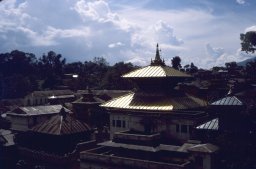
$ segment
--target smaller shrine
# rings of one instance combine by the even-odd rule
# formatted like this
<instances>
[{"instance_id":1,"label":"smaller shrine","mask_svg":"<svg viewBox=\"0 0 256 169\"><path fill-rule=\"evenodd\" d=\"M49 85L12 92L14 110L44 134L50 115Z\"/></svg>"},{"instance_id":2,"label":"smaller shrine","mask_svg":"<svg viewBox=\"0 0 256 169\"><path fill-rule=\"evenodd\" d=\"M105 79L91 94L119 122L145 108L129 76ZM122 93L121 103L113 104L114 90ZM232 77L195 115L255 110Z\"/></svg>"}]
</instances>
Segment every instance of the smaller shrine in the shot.
<instances>
[{"instance_id":1,"label":"smaller shrine","mask_svg":"<svg viewBox=\"0 0 256 169\"><path fill-rule=\"evenodd\" d=\"M19 133L16 137L15 141L18 146L18 152L21 157L30 164L46 164L50 166L55 166L55 168L68 168L76 163L78 155L81 149L80 150L77 146L83 142L90 141L91 137L92 130L87 124L76 119L71 115L69 110L63 107L58 114L39 124L35 126L30 130L23 133Z\"/></svg>"}]
</instances>

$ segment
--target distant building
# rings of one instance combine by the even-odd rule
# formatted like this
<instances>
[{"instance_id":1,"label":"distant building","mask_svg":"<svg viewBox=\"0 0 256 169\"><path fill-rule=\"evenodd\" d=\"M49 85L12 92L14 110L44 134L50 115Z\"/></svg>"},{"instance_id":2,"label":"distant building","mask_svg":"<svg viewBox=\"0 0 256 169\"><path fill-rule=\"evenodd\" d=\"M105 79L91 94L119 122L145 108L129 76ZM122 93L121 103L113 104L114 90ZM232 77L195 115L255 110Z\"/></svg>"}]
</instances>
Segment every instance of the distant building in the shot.
<instances>
[{"instance_id":1,"label":"distant building","mask_svg":"<svg viewBox=\"0 0 256 169\"><path fill-rule=\"evenodd\" d=\"M222 133L235 133L241 136L244 135L255 135L256 131L255 121L256 119L255 115L256 105L255 94L256 96L256 88L252 86L246 88L241 91L233 92L232 88L227 95L210 103L209 107L208 112L211 118L210 120L196 127L196 132L199 138L203 140L207 141L211 140Z\"/></svg>"},{"instance_id":2,"label":"distant building","mask_svg":"<svg viewBox=\"0 0 256 169\"><path fill-rule=\"evenodd\" d=\"M30 129L34 126L57 114L58 114L62 107L61 105L49 105L45 106L41 106L25 107L19 107L8 113L7 114L7 119L9 119L11 123L11 129L15 131L26 131ZM70 110L66 109L64 110L68 111Z\"/></svg>"},{"instance_id":3,"label":"distant building","mask_svg":"<svg viewBox=\"0 0 256 169\"><path fill-rule=\"evenodd\" d=\"M75 115L77 118L85 122L90 123L90 117L92 113L100 108L99 105L105 101L97 97L93 94L91 90L86 90L88 91L83 92L81 98L80 98L72 103Z\"/></svg>"},{"instance_id":4,"label":"distant building","mask_svg":"<svg viewBox=\"0 0 256 169\"><path fill-rule=\"evenodd\" d=\"M73 168L73 166L77 164L78 152L82 150L81 145L83 145L82 142L86 142L91 140L91 136L92 132L91 128L85 123L78 120L71 116L69 112L68 113L63 106L58 113L46 120L40 123L33 127L29 131L22 133L16 134L16 142L18 146L18 151L20 155L20 158L24 160L31 165L42 165L46 167L59 168Z\"/></svg>"},{"instance_id":5,"label":"distant building","mask_svg":"<svg viewBox=\"0 0 256 169\"><path fill-rule=\"evenodd\" d=\"M95 129L96 129L95 132L96 140L104 140L109 139L109 115L105 109L99 106L99 105L103 103L119 96L122 95L129 93L129 91L117 90L91 90L89 89L85 91L78 91L77 95L81 95L80 98L73 102L72 101L72 106L74 113L75 117L85 122Z\"/></svg>"},{"instance_id":6,"label":"distant building","mask_svg":"<svg viewBox=\"0 0 256 169\"><path fill-rule=\"evenodd\" d=\"M45 91L35 91L26 96L25 95L24 102L24 106L32 106L43 105L47 104L51 101L52 103L61 104L66 101L72 101L75 99L74 92L73 92L70 90L49 90Z\"/></svg>"}]
</instances>

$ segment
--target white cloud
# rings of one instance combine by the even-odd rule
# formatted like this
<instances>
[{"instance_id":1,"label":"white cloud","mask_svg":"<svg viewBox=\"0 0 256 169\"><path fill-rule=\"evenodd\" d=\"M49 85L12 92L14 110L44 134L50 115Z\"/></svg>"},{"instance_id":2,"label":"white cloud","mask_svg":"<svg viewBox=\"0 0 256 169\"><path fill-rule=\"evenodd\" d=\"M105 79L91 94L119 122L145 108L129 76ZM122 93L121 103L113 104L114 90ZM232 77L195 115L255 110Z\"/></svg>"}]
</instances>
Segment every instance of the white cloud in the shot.
<instances>
[{"instance_id":1,"label":"white cloud","mask_svg":"<svg viewBox=\"0 0 256 169\"><path fill-rule=\"evenodd\" d=\"M116 42L118 43L112 43L107 46L110 48L114 48L124 46L126 45L121 42Z\"/></svg>"},{"instance_id":2,"label":"white cloud","mask_svg":"<svg viewBox=\"0 0 256 169\"><path fill-rule=\"evenodd\" d=\"M92 2L87 2L84 0L80 0L75 4L74 8L81 16L85 20L88 18L99 21L100 22L106 22L114 18L111 17L113 16L112 13L111 13L107 3L106 2L101 0Z\"/></svg>"},{"instance_id":3,"label":"white cloud","mask_svg":"<svg viewBox=\"0 0 256 169\"><path fill-rule=\"evenodd\" d=\"M177 55L181 57L183 65L191 62L200 67L209 67L219 63L225 60L230 60L233 56L229 57L233 52L236 60L248 57L234 52L240 47L239 35L241 30L244 30L245 26L238 24L239 18L232 16L216 16L213 9L203 8L192 9L188 7L177 10L171 9L156 10L143 7L146 3L138 3L142 6L131 6L131 1L125 1L126 4L118 4L124 1L92 0L55 0L53 4L51 0L40 0L36 1L32 0L21 1L15 0L6 0L1 2L0 9L0 50L4 52L10 50L17 49L32 52L39 56L43 53L53 50L60 53L70 61L81 60L89 60L96 56L104 56L111 64L120 61L129 61L141 65L146 65L150 63L150 59L154 58L156 43L159 43L162 50L161 55L170 66L172 57ZM223 48L215 48L208 45L208 52L205 51L205 43L207 42ZM250 25L253 21L247 22L245 17L243 21L244 25ZM255 25L245 30L255 29Z\"/></svg>"},{"instance_id":4,"label":"white cloud","mask_svg":"<svg viewBox=\"0 0 256 169\"><path fill-rule=\"evenodd\" d=\"M255 54L248 54L244 52L239 48L236 52L232 53L224 52L226 51L222 48L215 48L213 47L209 44L207 44L206 47L207 57L204 58L205 62L208 64L208 68L210 68L214 66L223 66L228 62L240 62L242 61L253 57L256 56Z\"/></svg>"},{"instance_id":5,"label":"white cloud","mask_svg":"<svg viewBox=\"0 0 256 169\"><path fill-rule=\"evenodd\" d=\"M118 14L111 11L107 2L102 0L94 1L89 2L84 0L79 0L74 6L72 9L79 13L85 23L86 22L89 20L87 19L96 21L100 23L105 23L109 22L119 27L124 30L127 30L127 32L130 28L130 23L129 23L124 19L119 17Z\"/></svg>"},{"instance_id":6,"label":"white cloud","mask_svg":"<svg viewBox=\"0 0 256 169\"><path fill-rule=\"evenodd\" d=\"M132 58L126 61L126 63L130 63L128 62L135 64L133 65L144 66L149 64L149 61L143 58L137 57L133 57L135 58Z\"/></svg>"},{"instance_id":7,"label":"white cloud","mask_svg":"<svg viewBox=\"0 0 256 169\"><path fill-rule=\"evenodd\" d=\"M245 4L246 3L245 0L236 0L237 3L241 5Z\"/></svg>"},{"instance_id":8,"label":"white cloud","mask_svg":"<svg viewBox=\"0 0 256 169\"><path fill-rule=\"evenodd\" d=\"M213 57L220 57L223 53L224 55L224 51L225 52L223 48L214 48L208 43L207 45L206 43L206 48L207 54Z\"/></svg>"},{"instance_id":9,"label":"white cloud","mask_svg":"<svg viewBox=\"0 0 256 169\"><path fill-rule=\"evenodd\" d=\"M256 25L252 25L254 26L247 27L245 30L245 32L254 31L256 31Z\"/></svg>"}]
</instances>

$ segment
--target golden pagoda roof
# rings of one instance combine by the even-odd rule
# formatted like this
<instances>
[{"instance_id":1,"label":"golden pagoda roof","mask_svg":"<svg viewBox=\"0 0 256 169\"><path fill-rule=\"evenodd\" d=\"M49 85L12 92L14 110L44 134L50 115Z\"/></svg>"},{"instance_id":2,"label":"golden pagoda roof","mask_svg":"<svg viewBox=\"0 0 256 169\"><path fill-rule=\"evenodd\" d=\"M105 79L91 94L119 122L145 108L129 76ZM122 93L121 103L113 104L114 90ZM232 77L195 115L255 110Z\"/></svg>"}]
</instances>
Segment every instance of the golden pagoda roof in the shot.
<instances>
[{"instance_id":1,"label":"golden pagoda roof","mask_svg":"<svg viewBox=\"0 0 256 169\"><path fill-rule=\"evenodd\" d=\"M129 94L122 96L119 97L109 101L101 105L103 107L117 109L143 110L162 111L182 110L196 108L206 106L206 102L205 101L186 94L182 95L174 96L158 96L154 97L154 96L150 97L146 96L145 97L141 97L141 96L137 97L135 93L129 93Z\"/></svg>"},{"instance_id":2,"label":"golden pagoda roof","mask_svg":"<svg viewBox=\"0 0 256 169\"><path fill-rule=\"evenodd\" d=\"M142 68L137 69L126 74L121 77L128 78L143 78L160 77L179 77L184 78L191 77L191 76L187 74L177 70L171 67L159 65L160 66L154 66L150 65Z\"/></svg>"}]
</instances>

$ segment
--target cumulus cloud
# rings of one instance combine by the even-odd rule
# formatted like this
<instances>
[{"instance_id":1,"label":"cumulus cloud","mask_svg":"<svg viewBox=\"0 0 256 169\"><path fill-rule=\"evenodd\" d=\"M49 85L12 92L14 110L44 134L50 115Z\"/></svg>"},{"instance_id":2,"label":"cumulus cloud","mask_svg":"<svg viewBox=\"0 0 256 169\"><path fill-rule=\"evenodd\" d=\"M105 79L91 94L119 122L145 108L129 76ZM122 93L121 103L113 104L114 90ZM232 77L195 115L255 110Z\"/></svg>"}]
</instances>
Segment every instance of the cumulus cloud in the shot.
<instances>
[{"instance_id":1,"label":"cumulus cloud","mask_svg":"<svg viewBox=\"0 0 256 169\"><path fill-rule=\"evenodd\" d=\"M144 58L139 57L136 57L132 58L126 61L126 63L130 63L129 62L139 66L144 66L149 64L149 61Z\"/></svg>"},{"instance_id":2,"label":"cumulus cloud","mask_svg":"<svg viewBox=\"0 0 256 169\"><path fill-rule=\"evenodd\" d=\"M224 49L222 48L214 48L208 43L207 45L206 43L206 48L207 54L213 57L220 57L223 53L224 55Z\"/></svg>"},{"instance_id":3,"label":"cumulus cloud","mask_svg":"<svg viewBox=\"0 0 256 169\"><path fill-rule=\"evenodd\" d=\"M102 0L96 1L90 1L80 0L74 5L73 9L80 15L84 22L86 22L89 20L87 19L96 21L100 23L111 23L117 26L121 29L126 30L128 31L130 28L130 23L129 23L124 19L119 17L118 14L111 11L107 2Z\"/></svg>"},{"instance_id":4,"label":"cumulus cloud","mask_svg":"<svg viewBox=\"0 0 256 169\"><path fill-rule=\"evenodd\" d=\"M237 3L241 5L245 4L246 3L245 0L236 0Z\"/></svg>"},{"instance_id":5,"label":"cumulus cloud","mask_svg":"<svg viewBox=\"0 0 256 169\"><path fill-rule=\"evenodd\" d=\"M240 49L240 48L235 52L234 53L230 53L226 52L223 48L217 48L213 47L208 43L206 46L206 52L208 55L208 56L204 58L204 59L207 64L209 68L215 66L223 66L228 62L240 62L242 61L253 57L256 56L255 54L248 54Z\"/></svg>"},{"instance_id":6,"label":"cumulus cloud","mask_svg":"<svg viewBox=\"0 0 256 169\"><path fill-rule=\"evenodd\" d=\"M121 42L116 42L118 43L112 43L107 46L110 48L114 48L124 46L126 45Z\"/></svg>"},{"instance_id":7,"label":"cumulus cloud","mask_svg":"<svg viewBox=\"0 0 256 169\"><path fill-rule=\"evenodd\" d=\"M144 3L138 3L143 6L132 6L132 2L126 1L115 2L104 0L55 0L53 4L51 0L40 0L36 1L32 0L21 1L17 0L6 0L1 2L0 9L0 51L5 52L16 49L33 52L38 56L50 50L60 53L70 61L85 60L89 60L95 57L104 56L111 64L120 61L130 62L140 65L146 65L150 63L150 59L155 57L155 52L157 42L162 50L161 55L170 66L172 57L176 56L180 56L184 64L193 62L200 67L208 67L232 58L230 50L237 50L239 43L239 38L236 40L226 40L236 36L238 32L229 20L220 20L214 15L213 10L203 9L193 9L189 7L178 10L172 9L156 10L143 7ZM222 46L222 48L218 48L212 47L209 43L205 52L205 41ZM234 54L234 59L239 60L238 55L242 58L248 57L241 54ZM255 30L255 25L245 30ZM245 29L240 27L239 31ZM226 48L231 45L230 49Z\"/></svg>"},{"instance_id":8,"label":"cumulus cloud","mask_svg":"<svg viewBox=\"0 0 256 169\"><path fill-rule=\"evenodd\" d=\"M252 25L254 26L251 26L245 29L245 32L254 31L256 31L256 25Z\"/></svg>"}]
</instances>

